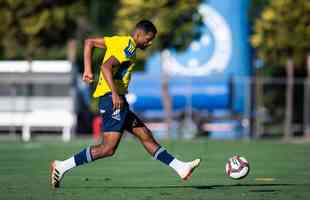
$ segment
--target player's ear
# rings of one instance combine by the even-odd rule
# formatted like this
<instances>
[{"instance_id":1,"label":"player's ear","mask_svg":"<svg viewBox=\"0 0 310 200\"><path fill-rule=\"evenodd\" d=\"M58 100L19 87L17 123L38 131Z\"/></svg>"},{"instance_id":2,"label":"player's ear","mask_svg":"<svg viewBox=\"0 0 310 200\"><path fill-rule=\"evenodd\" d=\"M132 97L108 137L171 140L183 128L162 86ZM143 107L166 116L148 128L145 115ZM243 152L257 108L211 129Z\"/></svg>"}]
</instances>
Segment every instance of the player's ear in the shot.
<instances>
[{"instance_id":1,"label":"player's ear","mask_svg":"<svg viewBox=\"0 0 310 200\"><path fill-rule=\"evenodd\" d=\"M143 36L145 33L143 30L139 29L138 28L137 33L138 38Z\"/></svg>"},{"instance_id":2,"label":"player's ear","mask_svg":"<svg viewBox=\"0 0 310 200\"><path fill-rule=\"evenodd\" d=\"M137 38L139 38L141 35L141 31L142 30L138 29L137 28L136 33Z\"/></svg>"}]
</instances>

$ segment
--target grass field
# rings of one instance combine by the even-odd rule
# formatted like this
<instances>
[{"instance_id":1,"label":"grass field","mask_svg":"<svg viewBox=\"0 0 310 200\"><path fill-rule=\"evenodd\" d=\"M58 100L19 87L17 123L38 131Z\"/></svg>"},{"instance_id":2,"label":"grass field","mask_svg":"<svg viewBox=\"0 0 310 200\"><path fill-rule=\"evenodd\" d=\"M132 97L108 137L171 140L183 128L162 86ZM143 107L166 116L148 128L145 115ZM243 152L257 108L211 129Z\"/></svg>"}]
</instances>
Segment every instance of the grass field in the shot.
<instances>
[{"instance_id":1,"label":"grass field","mask_svg":"<svg viewBox=\"0 0 310 200\"><path fill-rule=\"evenodd\" d=\"M137 141L130 139L123 140L116 155L76 169L66 175L62 187L53 191L48 183L49 169L49 164L52 159L63 159L78 151L82 148L92 143L89 139L76 139L69 143L63 143L58 140L49 140L45 139L28 143L23 143L10 140L0 140L0 199L11 200L19 199L40 200L45 199L61 200L65 199L72 200L123 200L156 200L163 199L167 200L194 199L200 200L207 199L213 200L220 199L248 199L252 200L259 199L278 199L285 200L310 199L310 144L285 144L279 141L209 141L205 139L189 141L162 142L164 146L180 158L188 160L199 156L204 160L189 182L181 182L173 171L169 168L149 157ZM224 166L227 158L234 154L239 154L244 156L249 160L251 167L250 175L242 180L231 180L224 175Z\"/></svg>"}]
</instances>

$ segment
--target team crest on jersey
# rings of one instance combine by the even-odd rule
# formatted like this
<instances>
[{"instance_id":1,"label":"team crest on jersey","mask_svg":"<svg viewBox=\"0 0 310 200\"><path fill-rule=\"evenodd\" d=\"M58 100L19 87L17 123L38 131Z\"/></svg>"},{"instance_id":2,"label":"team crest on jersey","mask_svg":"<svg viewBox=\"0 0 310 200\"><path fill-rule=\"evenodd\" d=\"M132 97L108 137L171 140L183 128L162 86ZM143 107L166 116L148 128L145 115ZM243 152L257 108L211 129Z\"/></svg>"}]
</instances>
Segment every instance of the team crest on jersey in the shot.
<instances>
[{"instance_id":1,"label":"team crest on jersey","mask_svg":"<svg viewBox=\"0 0 310 200\"><path fill-rule=\"evenodd\" d=\"M131 40L129 40L128 45L125 49L124 51L126 55L126 57L130 58L130 57L134 56L135 52L136 49Z\"/></svg>"}]
</instances>

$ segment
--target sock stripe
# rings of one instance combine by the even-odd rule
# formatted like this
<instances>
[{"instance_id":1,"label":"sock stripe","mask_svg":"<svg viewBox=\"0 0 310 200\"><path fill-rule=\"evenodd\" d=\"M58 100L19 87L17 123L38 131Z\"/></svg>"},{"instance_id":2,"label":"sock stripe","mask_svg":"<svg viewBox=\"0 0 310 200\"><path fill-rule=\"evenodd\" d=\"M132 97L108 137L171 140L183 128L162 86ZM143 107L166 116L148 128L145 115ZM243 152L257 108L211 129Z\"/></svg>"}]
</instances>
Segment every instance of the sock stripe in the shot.
<instances>
[{"instance_id":1,"label":"sock stripe","mask_svg":"<svg viewBox=\"0 0 310 200\"><path fill-rule=\"evenodd\" d=\"M161 147L155 152L154 159L159 160L167 165L169 165L172 161L174 159L174 155L173 157L170 153L166 152L168 151L164 148Z\"/></svg>"},{"instance_id":2,"label":"sock stripe","mask_svg":"<svg viewBox=\"0 0 310 200\"><path fill-rule=\"evenodd\" d=\"M157 160L159 154L163 152L164 150L165 152L165 149L161 147L159 147L156 151L153 157L153 158Z\"/></svg>"},{"instance_id":3,"label":"sock stripe","mask_svg":"<svg viewBox=\"0 0 310 200\"><path fill-rule=\"evenodd\" d=\"M74 158L76 166L82 165L86 163L88 163L87 156L87 149L83 149L83 150L74 156Z\"/></svg>"},{"instance_id":4,"label":"sock stripe","mask_svg":"<svg viewBox=\"0 0 310 200\"><path fill-rule=\"evenodd\" d=\"M89 146L86 150L86 153L87 163L92 162L92 159L90 147Z\"/></svg>"}]
</instances>

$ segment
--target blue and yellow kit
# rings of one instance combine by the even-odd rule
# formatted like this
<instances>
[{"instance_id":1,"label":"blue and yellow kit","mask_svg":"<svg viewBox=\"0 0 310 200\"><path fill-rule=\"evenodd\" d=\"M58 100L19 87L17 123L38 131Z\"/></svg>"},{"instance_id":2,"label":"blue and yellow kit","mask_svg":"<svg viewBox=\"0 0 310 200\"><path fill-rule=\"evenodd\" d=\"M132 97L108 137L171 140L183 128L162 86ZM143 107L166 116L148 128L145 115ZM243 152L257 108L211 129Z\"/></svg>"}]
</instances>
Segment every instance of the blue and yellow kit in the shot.
<instances>
[{"instance_id":1,"label":"blue and yellow kit","mask_svg":"<svg viewBox=\"0 0 310 200\"><path fill-rule=\"evenodd\" d=\"M143 126L142 121L130 110L127 100L126 102L125 94L127 93L131 75L133 69L136 56L136 44L131 36L115 36L111 37L104 37L104 41L106 48L105 57L104 55L103 63L107 61L112 55L121 63L117 66L113 66L112 70L113 80L115 85L117 89L117 93L123 98L124 104L122 109L113 109L113 104L112 99L111 90L104 78L101 69L100 71L99 80L97 84L95 92L93 93L93 97L99 97L99 110L103 120L102 129L103 132L117 132L121 133L125 130L130 131L135 127L139 127Z\"/></svg>"},{"instance_id":2,"label":"blue and yellow kit","mask_svg":"<svg viewBox=\"0 0 310 200\"><path fill-rule=\"evenodd\" d=\"M104 42L106 47L106 51L104 56L103 63L107 61L112 55L120 62L119 66L113 66L113 79L115 84L117 88L118 95L123 95L127 93L128 87L136 56L136 44L131 36L114 36L110 37L104 37ZM111 90L108 85L103 76L101 69L100 71L99 80L97 84L96 88L93 94L93 97L99 97L111 92Z\"/></svg>"}]
</instances>

